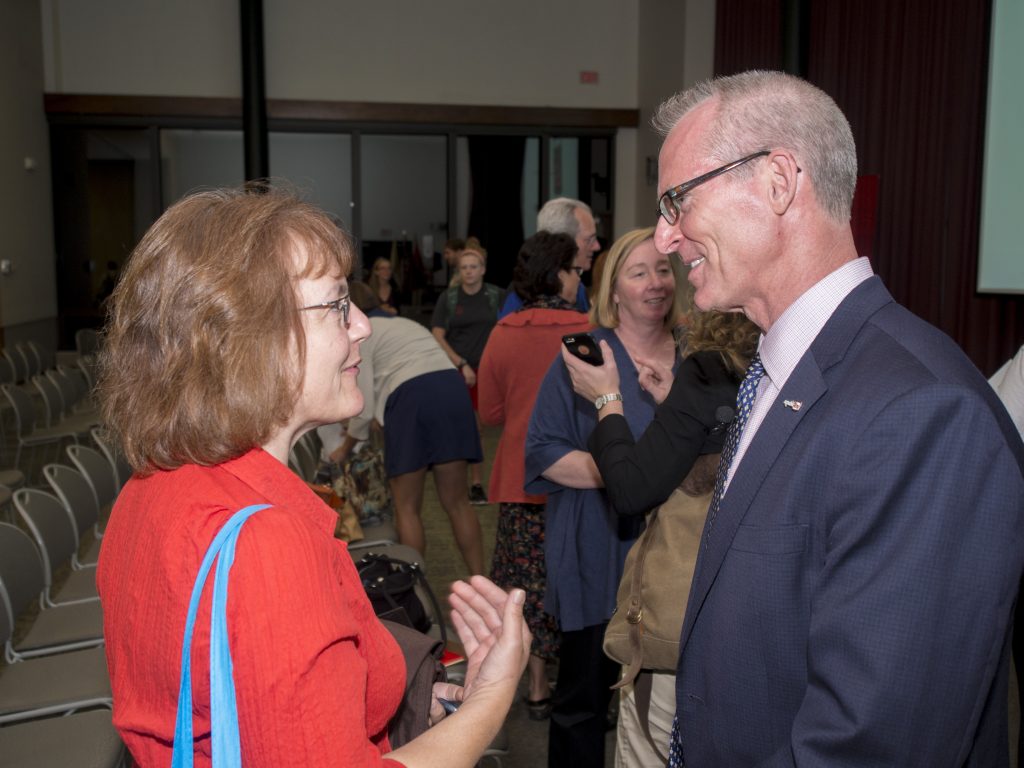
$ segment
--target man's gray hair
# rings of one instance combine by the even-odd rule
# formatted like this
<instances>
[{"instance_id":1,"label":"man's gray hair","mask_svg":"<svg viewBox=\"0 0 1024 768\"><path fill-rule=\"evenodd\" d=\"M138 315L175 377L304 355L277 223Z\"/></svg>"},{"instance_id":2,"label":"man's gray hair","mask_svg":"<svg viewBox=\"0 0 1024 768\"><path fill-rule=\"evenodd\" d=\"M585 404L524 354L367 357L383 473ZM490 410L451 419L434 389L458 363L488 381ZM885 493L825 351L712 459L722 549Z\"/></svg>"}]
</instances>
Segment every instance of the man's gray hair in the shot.
<instances>
[{"instance_id":1,"label":"man's gray hair","mask_svg":"<svg viewBox=\"0 0 1024 768\"><path fill-rule=\"evenodd\" d=\"M793 151L803 172L807 173L819 204L836 221L849 222L858 169L854 139L848 121L831 97L805 80L784 73L756 70L702 82L670 98L660 105L652 120L655 131L666 137L687 113L708 99L717 99L717 111L702 150L711 160L724 164L762 149L789 149ZM754 167L747 165L732 172L741 177L753 175Z\"/></svg>"},{"instance_id":2,"label":"man's gray hair","mask_svg":"<svg viewBox=\"0 0 1024 768\"><path fill-rule=\"evenodd\" d=\"M537 231L545 230L557 234L566 234L574 238L579 234L579 222L575 215L575 210L580 209L592 215L590 207L581 201L565 197L559 197L547 201L539 211L537 217Z\"/></svg>"}]
</instances>

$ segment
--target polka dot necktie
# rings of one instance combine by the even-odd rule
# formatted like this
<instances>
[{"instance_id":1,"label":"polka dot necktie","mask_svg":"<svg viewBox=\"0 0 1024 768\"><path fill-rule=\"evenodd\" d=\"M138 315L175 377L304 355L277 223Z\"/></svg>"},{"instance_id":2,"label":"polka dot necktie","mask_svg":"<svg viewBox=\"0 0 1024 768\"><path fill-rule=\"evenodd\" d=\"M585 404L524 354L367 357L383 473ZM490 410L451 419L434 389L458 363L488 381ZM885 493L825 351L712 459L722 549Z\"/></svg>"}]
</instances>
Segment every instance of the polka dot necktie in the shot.
<instances>
[{"instance_id":1,"label":"polka dot necktie","mask_svg":"<svg viewBox=\"0 0 1024 768\"><path fill-rule=\"evenodd\" d=\"M669 750L669 757L668 764L669 768L683 768L683 757L681 744L679 734L679 726L678 715L673 720Z\"/></svg>"},{"instance_id":2,"label":"polka dot necktie","mask_svg":"<svg viewBox=\"0 0 1024 768\"><path fill-rule=\"evenodd\" d=\"M730 466L737 451L742 433L755 401L760 380L764 375L764 368L759 355L755 355L747 369L745 377L738 390L736 404L736 416L729 429L717 473L716 482L709 510L707 527L704 544L706 548L720 507Z\"/></svg>"},{"instance_id":3,"label":"polka dot necktie","mask_svg":"<svg viewBox=\"0 0 1024 768\"><path fill-rule=\"evenodd\" d=\"M764 368L759 356L755 355L747 369L745 377L738 390L736 405L736 417L730 426L718 469L715 488L709 510L704 545L706 549L724 492L730 466L737 450L742 432L752 409L757 393L759 383L764 374ZM679 721L677 715L673 721L669 751L669 768L683 768L683 756L679 730Z\"/></svg>"}]
</instances>

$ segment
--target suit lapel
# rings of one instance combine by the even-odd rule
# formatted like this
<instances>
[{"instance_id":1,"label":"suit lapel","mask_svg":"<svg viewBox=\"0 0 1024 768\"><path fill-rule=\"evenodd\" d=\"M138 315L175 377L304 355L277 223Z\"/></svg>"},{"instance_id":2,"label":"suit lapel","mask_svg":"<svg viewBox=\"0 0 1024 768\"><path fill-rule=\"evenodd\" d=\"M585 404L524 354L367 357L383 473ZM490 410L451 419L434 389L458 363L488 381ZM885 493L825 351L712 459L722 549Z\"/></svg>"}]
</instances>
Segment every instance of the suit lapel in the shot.
<instances>
[{"instance_id":1,"label":"suit lapel","mask_svg":"<svg viewBox=\"0 0 1024 768\"><path fill-rule=\"evenodd\" d=\"M824 373L842 359L853 340L872 314L893 300L878 278L872 277L861 284L845 298L797 365L769 410L742 459L724 496L711 535L705 529L706 547L701 546L681 637L680 652L684 649L700 612L739 527L763 483L794 431L828 389ZM788 400L801 402L797 410L783 404Z\"/></svg>"},{"instance_id":2,"label":"suit lapel","mask_svg":"<svg viewBox=\"0 0 1024 768\"><path fill-rule=\"evenodd\" d=\"M704 602L741 523L765 478L792 434L827 388L816 365L809 355L805 355L770 408L742 459L722 500L713 530L709 537L705 531L706 546L701 549L683 631L681 647L685 646L694 620ZM802 404L798 411L785 407L782 402L788 399L800 400Z\"/></svg>"}]
</instances>

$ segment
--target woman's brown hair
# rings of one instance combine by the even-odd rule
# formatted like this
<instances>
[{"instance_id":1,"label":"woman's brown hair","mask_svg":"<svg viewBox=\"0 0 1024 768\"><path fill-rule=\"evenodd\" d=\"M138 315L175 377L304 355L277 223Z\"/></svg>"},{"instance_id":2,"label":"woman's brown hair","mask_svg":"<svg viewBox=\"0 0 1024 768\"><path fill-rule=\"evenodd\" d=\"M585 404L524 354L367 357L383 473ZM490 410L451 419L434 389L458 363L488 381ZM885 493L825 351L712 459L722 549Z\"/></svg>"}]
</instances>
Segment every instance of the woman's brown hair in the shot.
<instances>
[{"instance_id":1,"label":"woman's brown hair","mask_svg":"<svg viewBox=\"0 0 1024 768\"><path fill-rule=\"evenodd\" d=\"M258 191L244 188L201 192L179 201L163 214L138 243L110 300L98 385L103 416L133 468L143 473L191 464L210 465L221 463L265 443L288 420L301 387L306 345L295 294L295 281L334 273L345 277L351 267L353 251L349 238L323 212L289 192L265 187ZM305 264L296 264L296 254L306 253Z\"/></svg>"},{"instance_id":2,"label":"woman's brown hair","mask_svg":"<svg viewBox=\"0 0 1024 768\"><path fill-rule=\"evenodd\" d=\"M699 311L695 306L687 319L687 327L683 342L684 355L689 355L699 351L718 351L729 368L741 378L755 353L760 333L759 328L741 312Z\"/></svg>"}]
</instances>

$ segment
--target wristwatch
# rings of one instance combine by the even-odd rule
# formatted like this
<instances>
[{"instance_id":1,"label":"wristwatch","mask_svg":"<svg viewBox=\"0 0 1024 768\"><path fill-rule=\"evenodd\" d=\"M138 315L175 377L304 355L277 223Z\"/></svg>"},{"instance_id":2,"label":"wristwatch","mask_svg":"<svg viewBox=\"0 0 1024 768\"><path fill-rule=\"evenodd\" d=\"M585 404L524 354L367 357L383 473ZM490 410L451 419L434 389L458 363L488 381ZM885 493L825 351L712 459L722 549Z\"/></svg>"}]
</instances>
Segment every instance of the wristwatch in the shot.
<instances>
[{"instance_id":1,"label":"wristwatch","mask_svg":"<svg viewBox=\"0 0 1024 768\"><path fill-rule=\"evenodd\" d=\"M594 401L594 405L597 411L600 411L607 403L614 401L624 401L620 393L611 393L609 394L604 394L597 397Z\"/></svg>"}]
</instances>

